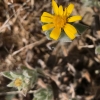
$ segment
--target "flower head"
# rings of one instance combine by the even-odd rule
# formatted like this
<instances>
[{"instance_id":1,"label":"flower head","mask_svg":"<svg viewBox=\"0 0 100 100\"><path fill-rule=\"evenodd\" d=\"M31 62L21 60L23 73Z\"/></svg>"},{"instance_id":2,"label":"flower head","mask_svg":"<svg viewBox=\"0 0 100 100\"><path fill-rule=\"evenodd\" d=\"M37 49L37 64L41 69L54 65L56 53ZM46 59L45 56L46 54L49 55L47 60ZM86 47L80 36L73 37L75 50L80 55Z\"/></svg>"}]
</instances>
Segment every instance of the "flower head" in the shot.
<instances>
[{"instance_id":1,"label":"flower head","mask_svg":"<svg viewBox=\"0 0 100 100\"><path fill-rule=\"evenodd\" d=\"M16 87L20 87L22 84L23 83L21 79L17 78L14 82L14 84Z\"/></svg>"},{"instance_id":2,"label":"flower head","mask_svg":"<svg viewBox=\"0 0 100 100\"><path fill-rule=\"evenodd\" d=\"M70 15L72 12L74 8L74 6L75 5L71 4L66 8L63 10L63 8L60 4L59 8L57 4L55 1L56 0L52 0L52 6L54 13L55 14L49 14L51 13L44 12L41 17L41 22L45 23L47 23L42 26L43 31L48 31L46 30L52 29L51 33L50 34L50 38L55 39L53 40L57 40L59 37L61 33L62 29L63 29L67 36L72 40L76 37L77 31L74 26L73 26L69 23L74 22L78 20L80 20L83 18L80 16L76 16L70 17Z\"/></svg>"}]
</instances>

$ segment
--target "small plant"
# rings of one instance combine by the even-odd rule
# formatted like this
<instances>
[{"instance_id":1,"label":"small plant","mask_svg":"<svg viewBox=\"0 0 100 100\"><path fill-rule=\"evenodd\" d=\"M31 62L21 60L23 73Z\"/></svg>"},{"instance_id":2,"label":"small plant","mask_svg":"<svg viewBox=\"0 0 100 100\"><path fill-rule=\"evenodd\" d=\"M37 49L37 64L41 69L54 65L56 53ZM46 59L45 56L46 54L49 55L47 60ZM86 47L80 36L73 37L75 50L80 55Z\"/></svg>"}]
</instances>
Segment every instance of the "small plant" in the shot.
<instances>
[{"instance_id":1,"label":"small plant","mask_svg":"<svg viewBox=\"0 0 100 100\"><path fill-rule=\"evenodd\" d=\"M38 90L34 93L34 97L33 100L53 100L53 92L51 88L52 87L48 87L47 89L42 88Z\"/></svg>"},{"instance_id":2,"label":"small plant","mask_svg":"<svg viewBox=\"0 0 100 100\"><path fill-rule=\"evenodd\" d=\"M37 82L38 78L38 74L37 71L34 70L24 69L23 68L22 72L18 73L20 72L11 72L13 71L7 72L2 72L1 74L7 78L11 80L13 80L6 86L11 87L13 87L17 89L18 89L19 93L22 93L25 97L26 95L34 86ZM49 86L46 87L48 88L41 88L41 87L38 89L34 91L34 90L30 93L35 93L33 94L34 96L33 100L53 100L53 92L51 87Z\"/></svg>"},{"instance_id":3,"label":"small plant","mask_svg":"<svg viewBox=\"0 0 100 100\"><path fill-rule=\"evenodd\" d=\"M22 72L20 73L10 71L12 72L2 72L1 74L6 77L10 79L11 81L12 79L11 83L10 83L6 86L10 87L14 87L18 89L18 91L21 91L23 95L26 95L28 91L32 88L33 88L33 87L37 81L38 75L36 71L31 70L27 69L28 70L22 70Z\"/></svg>"},{"instance_id":4,"label":"small plant","mask_svg":"<svg viewBox=\"0 0 100 100\"><path fill-rule=\"evenodd\" d=\"M44 12L41 17L41 22L43 23L42 30L46 32L45 33L47 37L47 38L55 40L58 40L70 42L74 39L75 39L76 36L78 36L78 33L75 27L74 26L73 24L72 26L72 22L78 21L82 19L82 17L78 15L76 16L72 16L72 17L70 16L74 8L74 5L73 4L69 4L69 6L63 10L63 8L60 4L59 8L57 4L55 1L56 0L52 0L52 6L54 13L55 14L49 14L51 13Z\"/></svg>"}]
</instances>

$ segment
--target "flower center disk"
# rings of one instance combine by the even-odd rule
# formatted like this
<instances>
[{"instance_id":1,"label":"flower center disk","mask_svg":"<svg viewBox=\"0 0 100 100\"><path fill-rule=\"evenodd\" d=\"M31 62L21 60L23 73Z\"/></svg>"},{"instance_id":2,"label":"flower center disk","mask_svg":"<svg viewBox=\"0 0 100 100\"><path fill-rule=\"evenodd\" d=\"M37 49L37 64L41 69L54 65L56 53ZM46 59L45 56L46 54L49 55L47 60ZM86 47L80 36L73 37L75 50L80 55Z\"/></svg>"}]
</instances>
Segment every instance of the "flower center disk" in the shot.
<instances>
[{"instance_id":1,"label":"flower center disk","mask_svg":"<svg viewBox=\"0 0 100 100\"><path fill-rule=\"evenodd\" d=\"M16 87L18 87L22 85L22 80L20 79L16 79L14 83Z\"/></svg>"},{"instance_id":2,"label":"flower center disk","mask_svg":"<svg viewBox=\"0 0 100 100\"><path fill-rule=\"evenodd\" d=\"M55 27L59 28L63 28L66 23L66 18L62 16L56 15L58 16L54 16L53 21L53 22L55 26Z\"/></svg>"}]
</instances>

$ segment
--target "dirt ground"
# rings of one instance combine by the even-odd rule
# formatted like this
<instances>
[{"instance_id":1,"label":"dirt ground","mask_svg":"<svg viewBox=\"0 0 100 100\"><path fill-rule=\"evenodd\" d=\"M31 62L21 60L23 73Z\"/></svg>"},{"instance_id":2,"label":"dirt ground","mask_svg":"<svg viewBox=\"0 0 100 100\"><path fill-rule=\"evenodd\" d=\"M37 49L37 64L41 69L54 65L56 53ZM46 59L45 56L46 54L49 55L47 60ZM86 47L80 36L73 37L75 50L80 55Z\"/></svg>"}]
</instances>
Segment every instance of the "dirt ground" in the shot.
<instances>
[{"instance_id":1,"label":"dirt ground","mask_svg":"<svg viewBox=\"0 0 100 100\"><path fill-rule=\"evenodd\" d=\"M40 77L40 80L47 84L49 84L52 86L54 94L54 100L100 100L100 93L99 95L100 89L100 55L95 54L95 47L100 44L99 42L100 38L100 26L98 18L99 14L99 9L98 9L94 7L87 7L82 4L81 0L57 0L58 5L63 5L65 8L71 1L75 6L75 8L73 12L73 15L81 15L82 19L79 23L89 26L89 29L85 30L84 33L80 34L80 36L74 39L71 43L48 40L42 30L41 27L40 17L43 12L46 11L50 13L52 12L51 4L51 0L0 0L0 72L7 71L16 71L19 67L24 66L28 68L42 68L44 72L48 75L49 78ZM0 100L32 100L33 96L32 94L27 94L26 98L19 94L15 95L11 95L3 94L1 93L11 92L12 90L13 89L9 88L5 86L11 81L6 78L2 76L0 76ZM14 98L10 99L8 99L12 96ZM77 98L75 99L69 99L71 98Z\"/></svg>"}]
</instances>

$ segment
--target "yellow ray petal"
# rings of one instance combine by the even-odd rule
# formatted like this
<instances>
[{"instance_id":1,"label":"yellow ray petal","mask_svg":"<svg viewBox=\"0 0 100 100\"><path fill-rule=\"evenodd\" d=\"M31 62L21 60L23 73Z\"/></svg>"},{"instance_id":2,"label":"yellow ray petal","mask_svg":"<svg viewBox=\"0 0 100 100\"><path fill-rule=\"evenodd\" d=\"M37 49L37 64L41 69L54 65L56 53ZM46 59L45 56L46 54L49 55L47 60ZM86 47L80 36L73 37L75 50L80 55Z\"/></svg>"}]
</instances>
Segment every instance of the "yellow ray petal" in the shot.
<instances>
[{"instance_id":1,"label":"yellow ray petal","mask_svg":"<svg viewBox=\"0 0 100 100\"><path fill-rule=\"evenodd\" d=\"M42 26L42 30L45 31L50 29L54 27L54 24L46 24Z\"/></svg>"},{"instance_id":2,"label":"yellow ray petal","mask_svg":"<svg viewBox=\"0 0 100 100\"><path fill-rule=\"evenodd\" d=\"M63 14L65 16L67 16L67 9L65 7Z\"/></svg>"},{"instance_id":3,"label":"yellow ray petal","mask_svg":"<svg viewBox=\"0 0 100 100\"><path fill-rule=\"evenodd\" d=\"M54 28L50 34L50 36L52 39L57 40L59 37L61 32L61 28Z\"/></svg>"},{"instance_id":4,"label":"yellow ray petal","mask_svg":"<svg viewBox=\"0 0 100 100\"><path fill-rule=\"evenodd\" d=\"M53 19L51 17L47 17L41 16L41 22L45 22L50 23L48 22L53 22Z\"/></svg>"},{"instance_id":5,"label":"yellow ray petal","mask_svg":"<svg viewBox=\"0 0 100 100\"><path fill-rule=\"evenodd\" d=\"M74 6L75 5L71 4L66 8L67 12L67 17L70 16L70 15L72 12L74 8Z\"/></svg>"},{"instance_id":6,"label":"yellow ray petal","mask_svg":"<svg viewBox=\"0 0 100 100\"><path fill-rule=\"evenodd\" d=\"M54 1L56 0L52 0L52 7L55 14L58 15L58 6L56 2Z\"/></svg>"},{"instance_id":7,"label":"yellow ray petal","mask_svg":"<svg viewBox=\"0 0 100 100\"><path fill-rule=\"evenodd\" d=\"M63 14L63 8L60 4L59 9L59 15L62 16Z\"/></svg>"},{"instance_id":8,"label":"yellow ray petal","mask_svg":"<svg viewBox=\"0 0 100 100\"><path fill-rule=\"evenodd\" d=\"M69 18L68 17L68 22L74 22L82 19L82 17L80 16L74 16Z\"/></svg>"},{"instance_id":9,"label":"yellow ray petal","mask_svg":"<svg viewBox=\"0 0 100 100\"><path fill-rule=\"evenodd\" d=\"M52 18L54 16L49 13L45 12L42 14L42 16L47 17L51 17Z\"/></svg>"},{"instance_id":10,"label":"yellow ray petal","mask_svg":"<svg viewBox=\"0 0 100 100\"><path fill-rule=\"evenodd\" d=\"M77 31L71 24L66 24L64 28L64 30L68 37L72 40L75 38L75 33L76 35Z\"/></svg>"}]
</instances>

